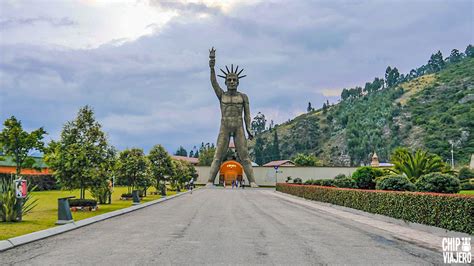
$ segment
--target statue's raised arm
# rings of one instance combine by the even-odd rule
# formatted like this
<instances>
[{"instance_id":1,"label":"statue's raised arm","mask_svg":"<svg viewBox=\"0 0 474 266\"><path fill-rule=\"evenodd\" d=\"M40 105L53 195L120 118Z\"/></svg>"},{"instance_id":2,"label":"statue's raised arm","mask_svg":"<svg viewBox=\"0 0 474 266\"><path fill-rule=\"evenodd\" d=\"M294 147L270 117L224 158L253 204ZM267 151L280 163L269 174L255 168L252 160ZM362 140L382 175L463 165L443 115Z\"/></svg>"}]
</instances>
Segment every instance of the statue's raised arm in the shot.
<instances>
[{"instance_id":1,"label":"statue's raised arm","mask_svg":"<svg viewBox=\"0 0 474 266\"><path fill-rule=\"evenodd\" d=\"M223 92L218 83L216 77L215 68L214 70L215 64L215 53L216 51L213 46L209 51L209 58L210 74L210 78L212 86L219 100L221 99Z\"/></svg>"}]
</instances>

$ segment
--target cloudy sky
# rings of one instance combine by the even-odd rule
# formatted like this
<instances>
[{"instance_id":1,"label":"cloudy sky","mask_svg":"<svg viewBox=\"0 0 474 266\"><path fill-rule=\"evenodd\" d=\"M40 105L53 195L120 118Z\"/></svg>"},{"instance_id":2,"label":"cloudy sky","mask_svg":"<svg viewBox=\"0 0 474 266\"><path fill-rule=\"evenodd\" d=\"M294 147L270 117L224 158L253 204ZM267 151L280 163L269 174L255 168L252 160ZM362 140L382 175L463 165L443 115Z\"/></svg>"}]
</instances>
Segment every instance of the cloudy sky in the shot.
<instances>
[{"instance_id":1,"label":"cloudy sky","mask_svg":"<svg viewBox=\"0 0 474 266\"><path fill-rule=\"evenodd\" d=\"M208 49L213 46L217 49L217 68L233 63L242 66L247 77L241 80L239 89L250 97L252 117L260 111L270 120L280 123L305 111L308 101L318 108L327 100L335 103L342 88L361 85L377 76L382 76L387 65L396 66L403 73L426 62L431 54L440 49L446 57L453 47L463 51L473 41L474 1L273 1L160 1L146 0L130 1L108 0L56 1L52 0L18 1L1 0L0 5L0 121L13 115L20 119L28 131L44 125L49 134L47 139L57 139L65 121L72 120L81 106L90 105L95 111L97 120L102 124L112 144L118 148L139 147L146 150L160 142L172 153L181 145L188 149L203 142L216 142L220 116L218 101L209 83Z\"/></svg>"}]
</instances>

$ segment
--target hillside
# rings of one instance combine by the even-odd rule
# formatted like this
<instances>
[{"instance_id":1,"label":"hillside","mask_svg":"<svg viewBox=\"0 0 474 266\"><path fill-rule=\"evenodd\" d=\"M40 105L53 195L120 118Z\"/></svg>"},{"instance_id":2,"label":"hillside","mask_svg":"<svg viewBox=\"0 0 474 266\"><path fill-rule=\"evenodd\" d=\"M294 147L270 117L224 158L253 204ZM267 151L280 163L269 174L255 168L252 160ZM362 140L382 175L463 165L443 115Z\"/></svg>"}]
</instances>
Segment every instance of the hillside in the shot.
<instances>
[{"instance_id":1,"label":"hillside","mask_svg":"<svg viewBox=\"0 0 474 266\"><path fill-rule=\"evenodd\" d=\"M364 89L360 87L343 91L342 100L337 104L328 106L299 116L285 123L260 133L257 138L249 143L254 161L266 162L275 159L290 159L298 153L315 154L325 165L344 166L357 165L370 162L371 153L375 150L382 161L388 161L391 151L399 145L414 148L425 148L447 160L451 159L451 146L450 142L454 142L454 156L456 164L466 164L474 150L474 58L468 57L447 63L437 70L432 66L433 56L428 64L410 72L410 76L401 75L398 82L389 83L390 75L386 78L387 86L376 85L377 77L373 83L368 82ZM279 156L275 156L275 130L278 137ZM255 158L255 149L263 151L259 158ZM390 74L392 69L388 68L386 73Z\"/></svg>"}]
</instances>

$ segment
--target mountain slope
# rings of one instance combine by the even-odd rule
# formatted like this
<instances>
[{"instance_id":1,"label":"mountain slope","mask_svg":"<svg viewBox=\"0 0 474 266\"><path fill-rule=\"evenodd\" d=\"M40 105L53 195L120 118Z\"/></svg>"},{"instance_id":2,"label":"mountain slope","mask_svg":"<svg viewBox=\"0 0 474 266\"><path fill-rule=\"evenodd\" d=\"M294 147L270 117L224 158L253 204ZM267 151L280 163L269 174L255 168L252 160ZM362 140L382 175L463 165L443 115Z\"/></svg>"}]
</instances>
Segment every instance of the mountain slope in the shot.
<instances>
[{"instance_id":1,"label":"mountain slope","mask_svg":"<svg viewBox=\"0 0 474 266\"><path fill-rule=\"evenodd\" d=\"M283 124L261 133L258 137L264 146L263 150L272 151L274 132L278 133L280 155L281 159L291 158L298 153L314 154L326 165L348 166L369 163L372 152L376 151L382 161L387 161L392 150L399 146L415 148L424 148L441 156L446 160L451 159L451 146L450 142L454 142L454 156L456 163L466 164L474 150L474 58L466 57L459 62L450 64L442 70L435 73L423 75L417 78L386 88L363 94L353 98L349 97L337 104L301 115ZM276 158L267 152L262 161L269 161ZM251 151L254 151L255 140L249 143Z\"/></svg>"}]
</instances>

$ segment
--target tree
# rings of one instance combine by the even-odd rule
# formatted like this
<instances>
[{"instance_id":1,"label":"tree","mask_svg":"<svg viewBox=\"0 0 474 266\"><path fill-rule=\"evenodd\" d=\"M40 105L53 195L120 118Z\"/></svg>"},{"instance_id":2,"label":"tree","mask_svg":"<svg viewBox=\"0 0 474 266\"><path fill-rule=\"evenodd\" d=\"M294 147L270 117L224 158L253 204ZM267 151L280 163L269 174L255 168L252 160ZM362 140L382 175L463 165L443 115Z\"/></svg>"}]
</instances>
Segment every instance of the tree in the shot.
<instances>
[{"instance_id":1,"label":"tree","mask_svg":"<svg viewBox=\"0 0 474 266\"><path fill-rule=\"evenodd\" d=\"M116 171L117 177L120 181L128 186L128 192L131 193L134 188L140 188L139 184L144 182L147 177L147 160L144 154L142 149L134 148L130 148L132 149L127 149L121 152L118 159Z\"/></svg>"},{"instance_id":2,"label":"tree","mask_svg":"<svg viewBox=\"0 0 474 266\"><path fill-rule=\"evenodd\" d=\"M173 175L172 173L170 181L171 186L177 190L178 192L181 191L182 185L187 182L191 179L189 169L186 162L179 160L174 160L173 158L172 162L174 167Z\"/></svg>"},{"instance_id":3,"label":"tree","mask_svg":"<svg viewBox=\"0 0 474 266\"><path fill-rule=\"evenodd\" d=\"M314 109L311 104L311 102L308 102L307 112L315 111L314 110Z\"/></svg>"},{"instance_id":4,"label":"tree","mask_svg":"<svg viewBox=\"0 0 474 266\"><path fill-rule=\"evenodd\" d=\"M30 155L31 150L44 151L44 142L41 141L46 133L42 127L29 133L23 130L21 122L13 116L5 121L3 130L0 133L0 150L4 155L12 157L13 162L16 164L16 175L20 175L22 167L29 168L34 167L35 161Z\"/></svg>"},{"instance_id":5,"label":"tree","mask_svg":"<svg viewBox=\"0 0 474 266\"><path fill-rule=\"evenodd\" d=\"M392 69L390 66L388 66L385 73L385 79L387 86L387 87L391 87L397 84L400 75L398 70L396 67Z\"/></svg>"},{"instance_id":6,"label":"tree","mask_svg":"<svg viewBox=\"0 0 474 266\"><path fill-rule=\"evenodd\" d=\"M341 98L343 101L349 98L350 95L348 89L344 88L341 93Z\"/></svg>"},{"instance_id":7,"label":"tree","mask_svg":"<svg viewBox=\"0 0 474 266\"><path fill-rule=\"evenodd\" d=\"M67 189L80 189L80 198L85 199L85 190L97 183L97 178L105 178L100 174L103 164L106 163L109 157L111 148L108 144L105 134L101 129L101 125L95 120L93 111L88 105L79 110L78 114L75 120L67 122L64 126L59 141L50 143L45 157L46 161L63 187Z\"/></svg>"},{"instance_id":8,"label":"tree","mask_svg":"<svg viewBox=\"0 0 474 266\"><path fill-rule=\"evenodd\" d=\"M279 143L278 134L276 129L274 132L273 141L272 161L273 160L280 160L281 156L280 154Z\"/></svg>"},{"instance_id":9,"label":"tree","mask_svg":"<svg viewBox=\"0 0 474 266\"><path fill-rule=\"evenodd\" d=\"M111 195L112 191L110 186L113 178L113 174L115 170L117 163L116 156L117 152L114 148L110 146L104 155L104 160L99 166L95 174L96 178L94 178L90 189L91 195L101 204L111 203Z\"/></svg>"},{"instance_id":10,"label":"tree","mask_svg":"<svg viewBox=\"0 0 474 266\"><path fill-rule=\"evenodd\" d=\"M257 135L256 140L255 146L254 147L254 151L255 161L258 165L262 165L265 163L264 152L264 145L265 145L264 141L261 137Z\"/></svg>"},{"instance_id":11,"label":"tree","mask_svg":"<svg viewBox=\"0 0 474 266\"><path fill-rule=\"evenodd\" d=\"M214 157L215 149L214 145L212 144L211 146L208 142L205 146L203 143L199 151L199 165L202 166L210 166L212 163Z\"/></svg>"},{"instance_id":12,"label":"tree","mask_svg":"<svg viewBox=\"0 0 474 266\"><path fill-rule=\"evenodd\" d=\"M306 155L302 153L298 153L292 160L297 166L321 166L321 162L317 159L317 157L311 154L312 155Z\"/></svg>"},{"instance_id":13,"label":"tree","mask_svg":"<svg viewBox=\"0 0 474 266\"><path fill-rule=\"evenodd\" d=\"M192 158L194 158L194 152L192 149L189 153L189 157Z\"/></svg>"},{"instance_id":14,"label":"tree","mask_svg":"<svg viewBox=\"0 0 474 266\"><path fill-rule=\"evenodd\" d=\"M448 59L450 63L456 63L460 61L462 59L463 55L463 54L458 51L460 50L454 49L451 52L451 53Z\"/></svg>"},{"instance_id":15,"label":"tree","mask_svg":"<svg viewBox=\"0 0 474 266\"><path fill-rule=\"evenodd\" d=\"M445 64L441 51L439 51L436 53L431 55L431 56L428 62L428 65L427 65L431 73L437 72L444 68Z\"/></svg>"},{"instance_id":16,"label":"tree","mask_svg":"<svg viewBox=\"0 0 474 266\"><path fill-rule=\"evenodd\" d=\"M165 183L166 177L172 175L173 171L173 166L171 158L163 146L159 145L154 145L150 151L148 157L150 164L150 171L152 176L155 180L155 184L156 190L160 192L162 196L166 196L166 188Z\"/></svg>"},{"instance_id":17,"label":"tree","mask_svg":"<svg viewBox=\"0 0 474 266\"><path fill-rule=\"evenodd\" d=\"M264 131L265 131L266 125L267 120L265 119L265 115L260 112L259 111L257 115L256 115L251 123L251 128L254 132L256 136Z\"/></svg>"},{"instance_id":18,"label":"tree","mask_svg":"<svg viewBox=\"0 0 474 266\"><path fill-rule=\"evenodd\" d=\"M447 170L448 166L443 162L442 158L436 155L428 153L428 152L420 149L412 152L405 148L398 148L393 151L391 158L391 162L395 165L392 171L400 174L404 174L413 184L423 175L428 174L434 172L444 172Z\"/></svg>"},{"instance_id":19,"label":"tree","mask_svg":"<svg viewBox=\"0 0 474 266\"><path fill-rule=\"evenodd\" d=\"M187 157L188 155L188 154L185 148L181 146L180 146L176 152L175 155L178 156L182 156Z\"/></svg>"},{"instance_id":20,"label":"tree","mask_svg":"<svg viewBox=\"0 0 474 266\"><path fill-rule=\"evenodd\" d=\"M470 44L466 47L465 54L468 57L474 57L474 46L473 46Z\"/></svg>"}]
</instances>

